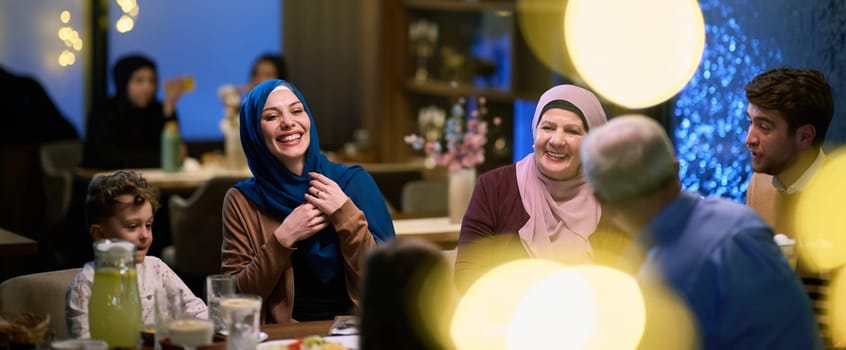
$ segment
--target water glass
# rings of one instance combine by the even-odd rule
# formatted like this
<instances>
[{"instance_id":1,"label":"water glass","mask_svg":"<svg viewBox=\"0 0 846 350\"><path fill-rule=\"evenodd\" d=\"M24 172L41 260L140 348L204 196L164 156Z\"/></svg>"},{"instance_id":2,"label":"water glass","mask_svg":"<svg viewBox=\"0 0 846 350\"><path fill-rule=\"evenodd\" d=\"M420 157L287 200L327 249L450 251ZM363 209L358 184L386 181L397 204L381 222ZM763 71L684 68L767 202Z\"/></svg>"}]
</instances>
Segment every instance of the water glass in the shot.
<instances>
[{"instance_id":1,"label":"water glass","mask_svg":"<svg viewBox=\"0 0 846 350\"><path fill-rule=\"evenodd\" d=\"M181 292L161 288L154 291L154 307L155 327L154 348L157 350L161 349L160 341L169 335L168 328L171 322L182 317L184 313L184 305Z\"/></svg>"},{"instance_id":2,"label":"water glass","mask_svg":"<svg viewBox=\"0 0 846 350\"><path fill-rule=\"evenodd\" d=\"M234 294L220 299L220 307L228 328L227 345L228 350L249 349L255 349L257 345L260 332L262 300L261 296L249 294Z\"/></svg>"},{"instance_id":3,"label":"water glass","mask_svg":"<svg viewBox=\"0 0 846 350\"><path fill-rule=\"evenodd\" d=\"M215 332L222 334L226 334L227 330L224 321L220 312L219 303L220 298L230 295L235 294L235 280L234 276L218 274L214 275L211 275L206 278L206 295L209 314L209 319L213 321L215 326Z\"/></svg>"},{"instance_id":4,"label":"water glass","mask_svg":"<svg viewBox=\"0 0 846 350\"><path fill-rule=\"evenodd\" d=\"M214 324L208 320L188 318L179 318L172 321L168 326L168 331L170 336L170 340L172 344L181 346L187 350L194 350L199 346L212 343L214 332Z\"/></svg>"}]
</instances>

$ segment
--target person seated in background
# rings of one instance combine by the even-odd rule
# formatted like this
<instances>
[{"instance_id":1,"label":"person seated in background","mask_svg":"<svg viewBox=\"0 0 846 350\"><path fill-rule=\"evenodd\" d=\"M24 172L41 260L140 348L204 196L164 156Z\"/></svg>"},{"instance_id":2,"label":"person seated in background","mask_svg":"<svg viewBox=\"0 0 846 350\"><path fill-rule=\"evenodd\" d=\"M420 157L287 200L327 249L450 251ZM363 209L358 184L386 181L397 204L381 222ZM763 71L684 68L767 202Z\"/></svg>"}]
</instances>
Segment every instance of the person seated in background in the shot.
<instances>
[{"instance_id":1,"label":"person seated in background","mask_svg":"<svg viewBox=\"0 0 846 350\"><path fill-rule=\"evenodd\" d=\"M157 257L146 256L153 240L152 227L155 213L158 208L158 191L136 172L130 171L118 171L111 175L99 175L91 181L86 199L86 219L92 240L109 239L121 239L135 244L135 259L139 293L141 302L142 320L143 324L155 324L153 293L158 289L166 289L176 293L181 293L186 315L199 318L208 318L207 307L202 300L194 295L173 270ZM75 277L68 288L66 299L66 318L69 335L73 338L89 338L88 305L91 294L95 269L94 262L87 262Z\"/></svg>"},{"instance_id":2,"label":"person seated in background","mask_svg":"<svg viewBox=\"0 0 846 350\"><path fill-rule=\"evenodd\" d=\"M602 205L605 214L635 238L637 243L630 262L639 282L664 284L686 302L693 315L699 335L699 347L703 349L822 349L822 343L810 303L801 285L774 242L772 229L753 211L742 204L720 198L703 198L696 194L682 191L673 146L664 129L652 119L642 116L621 116L590 132L582 143L581 154L583 170L596 198Z\"/></svg>"},{"instance_id":3,"label":"person seated in background","mask_svg":"<svg viewBox=\"0 0 846 350\"><path fill-rule=\"evenodd\" d=\"M113 76L116 93L102 104L92 108L88 118L82 167L94 169L149 168L158 168L161 164L161 135L166 122L177 121L176 104L189 86L185 86L183 79L171 79L164 83L164 100L160 101L156 96L159 82L155 63L150 59L137 53L120 58L113 67Z\"/></svg>"},{"instance_id":4,"label":"person seated in background","mask_svg":"<svg viewBox=\"0 0 846 350\"><path fill-rule=\"evenodd\" d=\"M76 130L56 106L42 85L33 78L12 73L0 66L0 86L4 92L0 98L0 105L2 105L5 122L0 135L0 145L40 144L51 141L62 140L77 140L79 136Z\"/></svg>"},{"instance_id":5,"label":"person seated in background","mask_svg":"<svg viewBox=\"0 0 846 350\"><path fill-rule=\"evenodd\" d=\"M454 348L450 339L449 330L450 322L457 300L457 296L450 280L450 267L438 247L426 241L416 239L391 241L374 248L368 255L365 266L361 305L359 313L360 321L360 349L365 350L396 349L447 349Z\"/></svg>"},{"instance_id":6,"label":"person seated in background","mask_svg":"<svg viewBox=\"0 0 846 350\"><path fill-rule=\"evenodd\" d=\"M794 222L794 212L801 193L812 181L817 172L825 165L827 157L822 147L825 136L834 114L834 104L831 89L824 75L816 70L784 67L766 71L756 76L744 87L748 102L747 113L750 122L746 138L746 145L750 153L751 165L754 172L750 179L746 196L746 204L757 212L775 231L795 240L799 234ZM799 256L796 270L814 304L818 322L828 344L832 344L834 335L828 326L831 277L836 271L813 271ZM846 339L840 339L838 346L846 349Z\"/></svg>"},{"instance_id":7,"label":"person seated in background","mask_svg":"<svg viewBox=\"0 0 846 350\"><path fill-rule=\"evenodd\" d=\"M550 259L573 264L604 260L596 254L611 256L624 245L627 238L604 217L600 204L594 199L581 171L579 152L582 139L595 128L606 123L606 115L598 99L592 92L574 85L560 85L547 90L540 98L531 123L534 152L516 163L495 169L481 175L475 188L461 226L455 269L455 282L459 290L464 291L485 272L496 265L514 259L530 257Z\"/></svg>"},{"instance_id":8,"label":"person seated in background","mask_svg":"<svg viewBox=\"0 0 846 350\"><path fill-rule=\"evenodd\" d=\"M286 80L287 78L287 66L283 55L267 53L256 58L251 67L248 87L247 92L259 84L267 80L275 79Z\"/></svg>"},{"instance_id":9,"label":"person seated in background","mask_svg":"<svg viewBox=\"0 0 846 350\"><path fill-rule=\"evenodd\" d=\"M237 292L260 295L263 300L263 322L268 323L332 319L338 315L350 314L359 301L359 283L364 255L378 243L393 239L395 235L393 224L382 195L373 178L361 167L330 162L321 152L317 129L314 119L302 94L289 81L269 80L257 85L247 96L240 112L241 140L249 167L254 177L241 182L226 192L223 205L222 273L236 276Z\"/></svg>"}]
</instances>

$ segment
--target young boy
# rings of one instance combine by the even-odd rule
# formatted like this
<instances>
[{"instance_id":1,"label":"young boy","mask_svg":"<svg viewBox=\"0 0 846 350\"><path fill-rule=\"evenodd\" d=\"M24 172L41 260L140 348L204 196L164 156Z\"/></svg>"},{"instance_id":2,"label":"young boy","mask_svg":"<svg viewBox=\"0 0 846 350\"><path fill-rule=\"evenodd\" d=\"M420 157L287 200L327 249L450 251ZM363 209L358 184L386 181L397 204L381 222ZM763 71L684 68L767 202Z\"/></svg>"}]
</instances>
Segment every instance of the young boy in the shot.
<instances>
[{"instance_id":1,"label":"young boy","mask_svg":"<svg viewBox=\"0 0 846 350\"><path fill-rule=\"evenodd\" d=\"M181 293L185 302L186 315L201 318L207 318L207 307L200 298L196 297L171 268L158 258L146 255L152 243L152 227L155 212L159 207L157 190L148 184L146 180L137 173L130 171L118 171L111 175L96 176L90 183L85 201L86 215L86 223L93 241L107 238L127 240L136 246L135 259L138 281L139 294L142 307L142 317L144 324L154 324L154 291L163 288ZM87 262L68 287L66 302L66 318L69 335L73 338L90 338L88 318L88 307L94 276L94 262Z\"/></svg>"}]
</instances>

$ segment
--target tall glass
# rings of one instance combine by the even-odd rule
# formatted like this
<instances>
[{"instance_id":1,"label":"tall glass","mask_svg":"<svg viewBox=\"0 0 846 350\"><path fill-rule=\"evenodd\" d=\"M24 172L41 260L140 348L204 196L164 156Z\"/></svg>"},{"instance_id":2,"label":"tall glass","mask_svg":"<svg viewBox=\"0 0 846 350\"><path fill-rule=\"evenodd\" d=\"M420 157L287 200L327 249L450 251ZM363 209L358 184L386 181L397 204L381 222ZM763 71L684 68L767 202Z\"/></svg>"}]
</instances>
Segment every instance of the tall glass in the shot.
<instances>
[{"instance_id":1,"label":"tall glass","mask_svg":"<svg viewBox=\"0 0 846 350\"><path fill-rule=\"evenodd\" d=\"M155 341L154 348L157 350L161 349L160 341L168 336L170 323L177 319L182 318L184 314L184 305L181 292L177 290L173 291L163 288L155 290L154 299L155 333Z\"/></svg>"},{"instance_id":2,"label":"tall glass","mask_svg":"<svg viewBox=\"0 0 846 350\"><path fill-rule=\"evenodd\" d=\"M95 265L95 271L91 294L88 306L90 335L94 339L100 339L106 341L110 348L136 348L140 345L142 324L141 307L134 259L135 247L132 243L121 240L107 240L94 241Z\"/></svg>"},{"instance_id":3,"label":"tall glass","mask_svg":"<svg viewBox=\"0 0 846 350\"><path fill-rule=\"evenodd\" d=\"M228 350L249 349L255 349L257 345L260 331L261 317L262 299L259 295L245 294L234 294L220 299L220 307L228 327L227 346Z\"/></svg>"},{"instance_id":4,"label":"tall glass","mask_svg":"<svg viewBox=\"0 0 846 350\"><path fill-rule=\"evenodd\" d=\"M179 345L188 350L194 350L199 346L212 343L214 332L214 326L212 322L208 320L185 318L174 320L168 324L168 330L171 343L175 345Z\"/></svg>"},{"instance_id":5,"label":"tall glass","mask_svg":"<svg viewBox=\"0 0 846 350\"><path fill-rule=\"evenodd\" d=\"M226 334L227 330L220 311L219 302L220 298L230 295L235 294L235 280L234 276L219 274L211 275L206 278L206 295L209 314L209 319L213 321L215 326L215 332L222 334Z\"/></svg>"}]
</instances>

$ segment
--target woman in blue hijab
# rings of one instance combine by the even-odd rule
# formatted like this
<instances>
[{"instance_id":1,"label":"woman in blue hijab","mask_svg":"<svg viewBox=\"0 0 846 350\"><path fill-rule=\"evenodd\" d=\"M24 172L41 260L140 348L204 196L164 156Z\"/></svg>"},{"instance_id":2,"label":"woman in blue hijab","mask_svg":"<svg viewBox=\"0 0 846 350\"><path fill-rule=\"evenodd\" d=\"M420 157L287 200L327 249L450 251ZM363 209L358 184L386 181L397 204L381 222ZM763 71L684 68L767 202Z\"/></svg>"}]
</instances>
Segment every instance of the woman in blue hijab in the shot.
<instances>
[{"instance_id":1,"label":"woman in blue hijab","mask_svg":"<svg viewBox=\"0 0 846 350\"><path fill-rule=\"evenodd\" d=\"M359 166L351 166L330 162L320 151L317 129L304 98L294 86L284 80L270 80L256 86L247 96L240 110L240 131L242 145L253 177L238 184L227 192L223 205L223 220L222 272L236 277L236 288L239 293L257 294L263 298L263 323L270 323L332 319L335 315L352 314L359 301L359 284L364 256L376 244L394 238L395 234L390 215L380 191L372 177Z\"/></svg>"}]
</instances>

